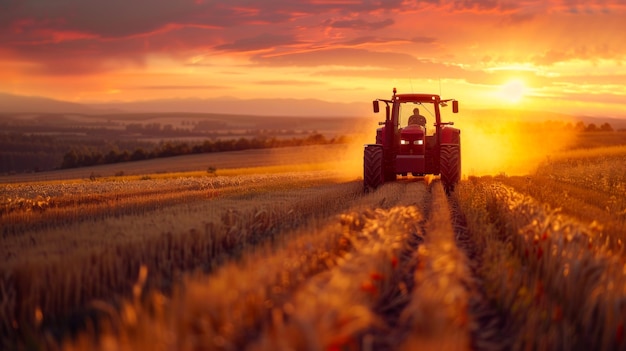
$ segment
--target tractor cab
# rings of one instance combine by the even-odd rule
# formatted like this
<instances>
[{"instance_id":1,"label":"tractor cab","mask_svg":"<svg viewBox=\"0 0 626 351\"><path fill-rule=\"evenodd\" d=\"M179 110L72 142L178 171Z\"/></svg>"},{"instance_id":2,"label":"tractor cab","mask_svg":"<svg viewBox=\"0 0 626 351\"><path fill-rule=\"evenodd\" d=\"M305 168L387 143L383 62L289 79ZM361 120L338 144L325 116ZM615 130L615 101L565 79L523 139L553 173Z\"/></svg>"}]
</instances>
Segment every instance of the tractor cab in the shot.
<instances>
[{"instance_id":1,"label":"tractor cab","mask_svg":"<svg viewBox=\"0 0 626 351\"><path fill-rule=\"evenodd\" d=\"M382 183L396 179L397 175L405 176L409 174L420 176L427 174L441 175L446 190L450 190L460 178L460 130L451 127L454 122L441 122L441 110L451 102L453 114L458 112L458 101L452 99L442 100L438 95L430 94L397 94L395 88L391 100L378 99L373 101L373 108L375 113L380 112L381 103L385 103L385 122L378 122L382 127L377 129L376 138L376 144L370 144L366 145L364 157L364 183L366 190L375 188Z\"/></svg>"}]
</instances>

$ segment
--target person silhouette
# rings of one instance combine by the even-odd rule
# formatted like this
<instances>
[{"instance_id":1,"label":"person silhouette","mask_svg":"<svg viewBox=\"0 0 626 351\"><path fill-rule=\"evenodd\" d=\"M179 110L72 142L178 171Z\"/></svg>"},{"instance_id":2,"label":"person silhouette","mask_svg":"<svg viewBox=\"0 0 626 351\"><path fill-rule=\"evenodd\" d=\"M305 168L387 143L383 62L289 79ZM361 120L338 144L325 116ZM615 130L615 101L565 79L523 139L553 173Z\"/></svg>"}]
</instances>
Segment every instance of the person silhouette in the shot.
<instances>
[{"instance_id":1,"label":"person silhouette","mask_svg":"<svg viewBox=\"0 0 626 351\"><path fill-rule=\"evenodd\" d=\"M422 115L419 114L419 110L418 108L414 108L413 113L413 115L409 117L408 124L409 125L417 124L422 126L425 127L426 123L427 123L426 118Z\"/></svg>"}]
</instances>

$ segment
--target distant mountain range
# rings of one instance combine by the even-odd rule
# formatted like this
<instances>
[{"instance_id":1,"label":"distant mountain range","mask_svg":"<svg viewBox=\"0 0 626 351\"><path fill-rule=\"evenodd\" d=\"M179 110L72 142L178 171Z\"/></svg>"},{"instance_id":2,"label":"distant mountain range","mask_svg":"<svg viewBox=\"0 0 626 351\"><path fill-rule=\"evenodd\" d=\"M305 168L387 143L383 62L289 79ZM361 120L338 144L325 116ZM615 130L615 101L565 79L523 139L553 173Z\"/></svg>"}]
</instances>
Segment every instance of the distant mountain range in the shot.
<instances>
[{"instance_id":1,"label":"distant mountain range","mask_svg":"<svg viewBox=\"0 0 626 351\"><path fill-rule=\"evenodd\" d=\"M96 113L97 111L90 107L80 104L56 100L44 97L24 96L0 93L0 112L3 113Z\"/></svg>"},{"instance_id":2,"label":"distant mountain range","mask_svg":"<svg viewBox=\"0 0 626 351\"><path fill-rule=\"evenodd\" d=\"M240 115L307 117L372 117L371 104L358 102L348 103L331 102L314 99L240 99L229 97L202 99L198 98L180 99L165 99L128 102L115 102L95 104L85 104L63 101L42 97L16 95L4 93L0 93L0 113L50 113L101 114L124 113L186 112L193 113L214 113ZM544 112L521 110L474 110L462 108L464 118L481 118L485 116L496 116L506 119L517 119L535 121L546 120L569 120L600 124L607 122L611 124L614 129L626 129L626 119L594 117L588 116L575 116L550 112Z\"/></svg>"},{"instance_id":3,"label":"distant mountain range","mask_svg":"<svg viewBox=\"0 0 626 351\"><path fill-rule=\"evenodd\" d=\"M184 112L207 113L218 113L244 115L306 117L357 117L371 115L370 104L352 103L341 103L331 102L314 99L290 99L286 98L270 99L240 99L229 97L221 98L199 99L166 99L131 102L111 103L90 106L101 109L112 108L129 112Z\"/></svg>"},{"instance_id":4,"label":"distant mountain range","mask_svg":"<svg viewBox=\"0 0 626 351\"><path fill-rule=\"evenodd\" d=\"M312 99L248 99L244 100L230 97L203 99L165 99L128 102L115 102L96 104L84 104L55 100L51 98L23 96L0 93L0 113L69 113L92 114L126 113L175 112L211 113L277 116L310 117L357 117L371 114L369 103L338 103Z\"/></svg>"}]
</instances>

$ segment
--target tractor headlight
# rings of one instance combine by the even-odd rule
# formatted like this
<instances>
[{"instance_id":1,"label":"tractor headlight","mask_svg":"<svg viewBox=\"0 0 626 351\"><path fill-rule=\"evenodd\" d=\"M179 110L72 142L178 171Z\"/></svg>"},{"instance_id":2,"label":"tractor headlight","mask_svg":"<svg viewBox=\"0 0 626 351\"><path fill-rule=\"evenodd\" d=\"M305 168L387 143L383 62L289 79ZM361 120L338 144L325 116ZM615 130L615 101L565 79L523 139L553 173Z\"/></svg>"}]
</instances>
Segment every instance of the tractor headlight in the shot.
<instances>
[{"instance_id":1,"label":"tractor headlight","mask_svg":"<svg viewBox=\"0 0 626 351\"><path fill-rule=\"evenodd\" d=\"M420 139L421 140L418 140L414 141L414 144L417 145L423 145L424 143L424 141Z\"/></svg>"},{"instance_id":2,"label":"tractor headlight","mask_svg":"<svg viewBox=\"0 0 626 351\"><path fill-rule=\"evenodd\" d=\"M401 145L408 145L409 143L409 141L407 140L402 140L400 141Z\"/></svg>"}]
</instances>

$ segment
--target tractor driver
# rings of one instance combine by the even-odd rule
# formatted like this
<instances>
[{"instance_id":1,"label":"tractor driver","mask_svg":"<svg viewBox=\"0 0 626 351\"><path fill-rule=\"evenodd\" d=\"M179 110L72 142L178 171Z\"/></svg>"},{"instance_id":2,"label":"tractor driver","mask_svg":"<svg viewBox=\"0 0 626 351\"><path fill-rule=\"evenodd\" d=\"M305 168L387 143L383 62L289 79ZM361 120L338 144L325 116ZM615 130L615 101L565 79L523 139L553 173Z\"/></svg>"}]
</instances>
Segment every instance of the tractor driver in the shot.
<instances>
[{"instance_id":1,"label":"tractor driver","mask_svg":"<svg viewBox=\"0 0 626 351\"><path fill-rule=\"evenodd\" d=\"M409 125L417 124L418 125L425 127L426 123L426 118L422 115L420 115L419 110L418 108L414 108L413 113L413 115L409 117L408 124Z\"/></svg>"}]
</instances>

